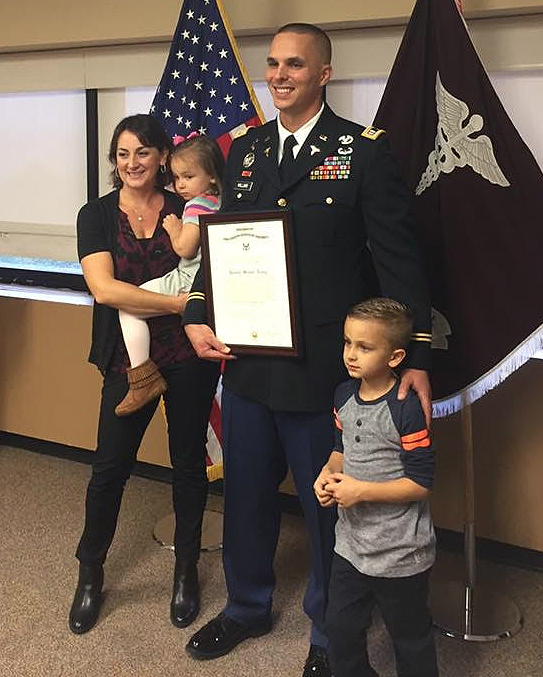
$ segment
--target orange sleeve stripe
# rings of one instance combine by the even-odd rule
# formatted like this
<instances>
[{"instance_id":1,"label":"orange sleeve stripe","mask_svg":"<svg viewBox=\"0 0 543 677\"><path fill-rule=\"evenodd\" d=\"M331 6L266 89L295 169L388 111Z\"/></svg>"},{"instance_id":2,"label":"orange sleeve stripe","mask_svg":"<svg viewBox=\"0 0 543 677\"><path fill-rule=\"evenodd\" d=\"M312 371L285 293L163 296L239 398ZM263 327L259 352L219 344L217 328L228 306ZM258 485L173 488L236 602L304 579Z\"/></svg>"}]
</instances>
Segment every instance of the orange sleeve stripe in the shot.
<instances>
[{"instance_id":1,"label":"orange sleeve stripe","mask_svg":"<svg viewBox=\"0 0 543 677\"><path fill-rule=\"evenodd\" d=\"M410 443L402 443L403 450L410 451L416 448L429 447L431 444L430 438L427 437L422 440Z\"/></svg>"},{"instance_id":2,"label":"orange sleeve stripe","mask_svg":"<svg viewBox=\"0 0 543 677\"><path fill-rule=\"evenodd\" d=\"M342 431L342 425L340 419L339 419L337 410L334 408L333 412L334 414L334 418L335 424L338 429Z\"/></svg>"},{"instance_id":3,"label":"orange sleeve stripe","mask_svg":"<svg viewBox=\"0 0 543 677\"><path fill-rule=\"evenodd\" d=\"M426 428L417 432L402 436L401 439L402 443L407 442L411 442L422 439L428 436L428 431Z\"/></svg>"}]
</instances>

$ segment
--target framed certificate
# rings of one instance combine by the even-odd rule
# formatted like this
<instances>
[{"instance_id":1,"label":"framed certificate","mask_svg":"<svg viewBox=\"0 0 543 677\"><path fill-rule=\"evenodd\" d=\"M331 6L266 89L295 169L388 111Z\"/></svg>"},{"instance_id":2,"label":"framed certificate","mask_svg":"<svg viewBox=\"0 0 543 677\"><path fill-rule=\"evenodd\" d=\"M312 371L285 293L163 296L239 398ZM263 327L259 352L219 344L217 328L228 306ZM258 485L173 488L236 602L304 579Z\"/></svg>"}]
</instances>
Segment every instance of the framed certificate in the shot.
<instances>
[{"instance_id":1,"label":"framed certificate","mask_svg":"<svg viewBox=\"0 0 543 677\"><path fill-rule=\"evenodd\" d=\"M199 216L203 267L205 276L208 319L217 336L237 354L283 355L297 357L300 351L300 327L296 291L296 279L293 261L293 244L290 214L287 210L286 211L218 213Z\"/></svg>"}]
</instances>

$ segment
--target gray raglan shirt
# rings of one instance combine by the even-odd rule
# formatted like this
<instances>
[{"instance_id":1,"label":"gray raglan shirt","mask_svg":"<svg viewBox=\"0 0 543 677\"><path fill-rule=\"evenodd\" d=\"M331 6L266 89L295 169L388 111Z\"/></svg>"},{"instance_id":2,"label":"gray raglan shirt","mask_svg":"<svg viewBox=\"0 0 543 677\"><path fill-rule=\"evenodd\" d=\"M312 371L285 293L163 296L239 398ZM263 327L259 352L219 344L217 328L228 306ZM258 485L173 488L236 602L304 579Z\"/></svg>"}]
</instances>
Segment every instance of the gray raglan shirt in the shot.
<instances>
[{"instance_id":1,"label":"gray raglan shirt","mask_svg":"<svg viewBox=\"0 0 543 677\"><path fill-rule=\"evenodd\" d=\"M387 394L373 401L362 401L358 395L360 381L352 379L338 386L335 397L336 436L334 449L344 454L343 470L345 474L360 480L383 482L406 477L426 488L432 488L434 469L434 451L418 396L412 391L401 401L397 399L398 382ZM347 560L363 574L381 577L402 577L417 574L431 567L435 558L435 534L427 501L416 501L409 503L363 502L346 509L338 509L335 552Z\"/></svg>"}]
</instances>

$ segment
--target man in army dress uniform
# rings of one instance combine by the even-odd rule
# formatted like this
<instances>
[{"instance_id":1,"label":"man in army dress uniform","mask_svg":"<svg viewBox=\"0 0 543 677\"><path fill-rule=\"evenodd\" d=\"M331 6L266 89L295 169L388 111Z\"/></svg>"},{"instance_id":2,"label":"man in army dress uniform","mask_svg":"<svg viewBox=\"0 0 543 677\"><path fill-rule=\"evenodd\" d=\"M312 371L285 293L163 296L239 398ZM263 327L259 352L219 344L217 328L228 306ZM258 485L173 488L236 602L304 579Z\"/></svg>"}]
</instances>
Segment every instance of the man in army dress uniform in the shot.
<instances>
[{"instance_id":1,"label":"man in army dress uniform","mask_svg":"<svg viewBox=\"0 0 543 677\"><path fill-rule=\"evenodd\" d=\"M222 400L225 477L225 510L223 560L228 592L226 608L190 638L186 651L201 660L226 654L241 641L270 631L274 583L273 560L279 533L280 511L278 488L290 465L308 528L311 545L311 572L303 605L312 622L310 649L303 671L304 677L330 677L323 624L334 537L334 511L320 508L311 489L333 446L332 402L335 386L347 377L342 363L343 323L348 307L376 293L397 299L413 309L415 327L407 368L402 372L401 398L412 387L418 392L429 421L431 396L427 372L430 343L430 307L413 229L409 195L382 129L365 128L336 116L323 101L323 90L331 75L331 47L327 35L310 24L290 24L280 29L273 39L267 61L266 81L279 114L277 119L252 130L231 145L224 184L223 211L291 209L293 223L304 351L301 358L245 356L236 359L206 324L203 272L198 273L184 315L185 329L200 358L227 359Z\"/></svg>"}]
</instances>

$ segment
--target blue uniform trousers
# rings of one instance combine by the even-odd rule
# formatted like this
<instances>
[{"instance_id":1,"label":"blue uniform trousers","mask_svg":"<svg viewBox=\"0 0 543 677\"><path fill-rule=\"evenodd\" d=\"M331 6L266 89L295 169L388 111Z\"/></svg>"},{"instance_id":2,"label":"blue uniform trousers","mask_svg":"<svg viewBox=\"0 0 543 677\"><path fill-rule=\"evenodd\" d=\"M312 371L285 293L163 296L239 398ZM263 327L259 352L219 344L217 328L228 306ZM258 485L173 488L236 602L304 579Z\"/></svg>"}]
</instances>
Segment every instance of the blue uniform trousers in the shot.
<instances>
[{"instance_id":1,"label":"blue uniform trousers","mask_svg":"<svg viewBox=\"0 0 543 677\"><path fill-rule=\"evenodd\" d=\"M318 503L313 491L313 484L324 463L328 460L333 444L333 426L332 413L274 412L264 405L238 396L224 388L222 398L222 415L225 479L224 491L225 501L223 560L228 593L226 615L242 623L258 623L270 617L275 580L273 562L279 534L281 513L278 489L290 465L306 521L311 547L311 571L304 599L304 609L312 621L311 643L327 647L327 640L323 629L333 549L336 509L323 509Z\"/></svg>"}]
</instances>

